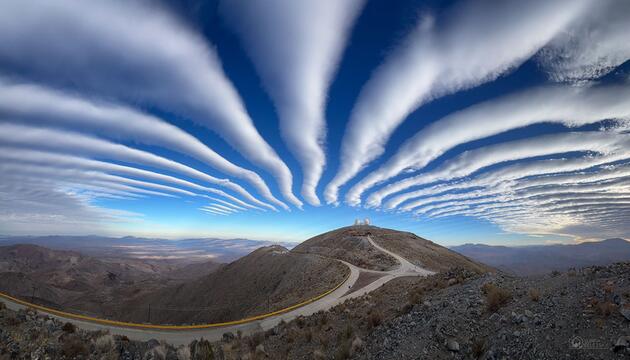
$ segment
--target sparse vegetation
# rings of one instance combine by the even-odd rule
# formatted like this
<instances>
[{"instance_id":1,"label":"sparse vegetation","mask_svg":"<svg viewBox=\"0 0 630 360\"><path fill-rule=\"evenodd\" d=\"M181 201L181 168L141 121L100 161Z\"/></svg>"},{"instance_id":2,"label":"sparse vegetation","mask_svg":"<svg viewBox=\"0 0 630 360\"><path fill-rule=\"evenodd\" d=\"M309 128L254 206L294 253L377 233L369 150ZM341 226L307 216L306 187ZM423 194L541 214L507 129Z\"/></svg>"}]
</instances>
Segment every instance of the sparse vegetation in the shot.
<instances>
[{"instance_id":1,"label":"sparse vegetation","mask_svg":"<svg viewBox=\"0 0 630 360\"><path fill-rule=\"evenodd\" d=\"M67 322L63 325L62 330L66 333L71 334L75 332L76 330L76 328L72 323L68 322Z\"/></svg>"},{"instance_id":2,"label":"sparse vegetation","mask_svg":"<svg viewBox=\"0 0 630 360\"><path fill-rule=\"evenodd\" d=\"M612 294L614 291L614 283L610 281L609 281L602 285L602 291L603 289L606 294Z\"/></svg>"},{"instance_id":3,"label":"sparse vegetation","mask_svg":"<svg viewBox=\"0 0 630 360\"><path fill-rule=\"evenodd\" d=\"M530 288L532 289L529 289L528 293L530 300L534 302L538 302L540 299L541 295L539 290L535 288Z\"/></svg>"},{"instance_id":4,"label":"sparse vegetation","mask_svg":"<svg viewBox=\"0 0 630 360\"><path fill-rule=\"evenodd\" d=\"M191 359L191 355L190 350L188 346L182 346L178 348L176 353L177 357L178 360L189 360Z\"/></svg>"},{"instance_id":5,"label":"sparse vegetation","mask_svg":"<svg viewBox=\"0 0 630 360\"><path fill-rule=\"evenodd\" d=\"M96 350L101 353L108 353L116 349L115 341L112 335L108 334L105 334L95 339L94 342Z\"/></svg>"},{"instance_id":6,"label":"sparse vegetation","mask_svg":"<svg viewBox=\"0 0 630 360\"><path fill-rule=\"evenodd\" d=\"M68 358L72 359L81 356L85 356L89 354L88 349L84 342L80 337L73 334L71 334L64 337L63 341L62 350L63 354Z\"/></svg>"},{"instance_id":7,"label":"sparse vegetation","mask_svg":"<svg viewBox=\"0 0 630 360\"><path fill-rule=\"evenodd\" d=\"M338 345L334 358L336 360L344 360L349 358L350 356L351 343L349 339L345 339Z\"/></svg>"},{"instance_id":8,"label":"sparse vegetation","mask_svg":"<svg viewBox=\"0 0 630 360\"><path fill-rule=\"evenodd\" d=\"M496 285L492 283L486 283L481 288L482 292L485 296L486 302L486 309L490 312L495 312L508 303L512 299L512 295L510 291L506 289L501 288Z\"/></svg>"},{"instance_id":9,"label":"sparse vegetation","mask_svg":"<svg viewBox=\"0 0 630 360\"><path fill-rule=\"evenodd\" d=\"M203 338L197 341L193 341L190 346L191 360L214 360L214 355L213 351L212 346L209 341L208 341Z\"/></svg>"},{"instance_id":10,"label":"sparse vegetation","mask_svg":"<svg viewBox=\"0 0 630 360\"><path fill-rule=\"evenodd\" d=\"M368 329L372 329L378 326L382 323L383 319L383 316L381 312L377 310L373 309L369 312L368 319Z\"/></svg>"},{"instance_id":11,"label":"sparse vegetation","mask_svg":"<svg viewBox=\"0 0 630 360\"><path fill-rule=\"evenodd\" d=\"M471 345L471 349L473 357L477 359L481 358L485 353L487 348L486 339L484 338L480 338L474 340Z\"/></svg>"},{"instance_id":12,"label":"sparse vegetation","mask_svg":"<svg viewBox=\"0 0 630 360\"><path fill-rule=\"evenodd\" d=\"M617 309L617 305L612 302L608 301L604 302L601 302L597 305L596 310L597 314L604 317L607 317L614 313Z\"/></svg>"}]
</instances>

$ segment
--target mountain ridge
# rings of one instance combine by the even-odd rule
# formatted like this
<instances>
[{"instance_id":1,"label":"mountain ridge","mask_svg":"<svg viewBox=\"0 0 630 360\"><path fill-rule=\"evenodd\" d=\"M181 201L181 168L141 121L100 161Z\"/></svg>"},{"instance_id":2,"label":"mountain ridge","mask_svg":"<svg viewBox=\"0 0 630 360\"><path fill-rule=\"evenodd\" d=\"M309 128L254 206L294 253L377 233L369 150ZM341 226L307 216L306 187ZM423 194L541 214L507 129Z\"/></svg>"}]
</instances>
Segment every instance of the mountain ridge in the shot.
<instances>
[{"instance_id":1,"label":"mountain ridge","mask_svg":"<svg viewBox=\"0 0 630 360\"><path fill-rule=\"evenodd\" d=\"M600 241L578 243L580 244L561 244L514 246L478 244L465 244L449 248L477 261L516 275L539 275L553 271L563 271L570 268L597 265L606 265L617 262L630 260L630 241L620 238L613 238Z\"/></svg>"}]
</instances>

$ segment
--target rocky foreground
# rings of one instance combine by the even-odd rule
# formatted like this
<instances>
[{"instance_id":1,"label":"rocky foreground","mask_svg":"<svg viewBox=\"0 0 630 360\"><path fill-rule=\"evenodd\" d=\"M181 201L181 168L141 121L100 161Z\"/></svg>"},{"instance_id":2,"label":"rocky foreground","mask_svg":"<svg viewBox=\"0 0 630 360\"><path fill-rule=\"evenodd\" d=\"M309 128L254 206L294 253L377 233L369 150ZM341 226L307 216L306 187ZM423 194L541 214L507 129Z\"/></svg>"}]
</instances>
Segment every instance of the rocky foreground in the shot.
<instances>
[{"instance_id":1,"label":"rocky foreground","mask_svg":"<svg viewBox=\"0 0 630 360\"><path fill-rule=\"evenodd\" d=\"M4 309L0 310L0 359L299 359L616 359L630 359L630 263L620 263L605 267L591 267L533 278L520 278L499 274L480 274L465 269L447 271L427 278L401 278L388 283L370 294L346 302L326 312L284 323L269 331L249 336L227 333L221 342L211 344L205 341L196 341L189 345L177 348L154 341L140 343L105 333L83 331L29 311L14 312Z\"/></svg>"},{"instance_id":2,"label":"rocky foreground","mask_svg":"<svg viewBox=\"0 0 630 360\"><path fill-rule=\"evenodd\" d=\"M630 358L630 262L606 267L592 267L535 278L517 278L498 275L483 276L461 285L449 287L425 300L406 315L398 317L378 328L365 338L366 348L356 357L368 359L414 359L421 358L444 359L605 359Z\"/></svg>"}]
</instances>

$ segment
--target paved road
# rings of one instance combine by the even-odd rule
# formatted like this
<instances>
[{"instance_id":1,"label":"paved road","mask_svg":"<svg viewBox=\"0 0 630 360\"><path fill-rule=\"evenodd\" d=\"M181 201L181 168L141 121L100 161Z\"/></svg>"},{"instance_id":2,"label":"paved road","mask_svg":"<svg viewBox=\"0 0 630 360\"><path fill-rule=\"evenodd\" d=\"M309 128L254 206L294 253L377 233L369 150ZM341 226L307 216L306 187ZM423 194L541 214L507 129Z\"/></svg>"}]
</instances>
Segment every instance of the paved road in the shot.
<instances>
[{"instance_id":1,"label":"paved road","mask_svg":"<svg viewBox=\"0 0 630 360\"><path fill-rule=\"evenodd\" d=\"M192 330L164 330L133 328L107 325L86 321L65 318L57 315L48 314L52 317L56 317L62 321L69 321L81 328L88 330L108 330L113 334L124 335L133 340L146 341L151 339L164 340L174 345L188 344L193 340L203 337L212 341L220 340L223 334L227 332L235 333L239 330L245 335L273 328L283 320L288 322L299 316L307 316L317 312L327 310L349 299L361 296L374 290L386 283L398 277L409 276L426 276L435 273L414 265L399 255L380 247L368 236L368 241L377 249L395 258L400 264L397 268L387 271L379 271L364 269L341 260L350 270L350 275L340 287L326 296L312 303L285 313L243 324ZM361 272L371 272L385 274L381 278L349 294L346 293L356 282ZM10 309L17 310L25 307L0 296L0 301L4 302Z\"/></svg>"}]
</instances>

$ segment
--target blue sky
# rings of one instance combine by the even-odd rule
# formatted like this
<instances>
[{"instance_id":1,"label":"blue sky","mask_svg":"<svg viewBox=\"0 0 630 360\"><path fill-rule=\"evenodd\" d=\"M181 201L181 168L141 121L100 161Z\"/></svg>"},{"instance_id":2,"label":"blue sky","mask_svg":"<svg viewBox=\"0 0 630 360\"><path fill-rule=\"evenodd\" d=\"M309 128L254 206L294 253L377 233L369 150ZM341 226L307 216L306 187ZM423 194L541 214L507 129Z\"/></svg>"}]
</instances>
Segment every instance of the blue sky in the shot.
<instances>
[{"instance_id":1,"label":"blue sky","mask_svg":"<svg viewBox=\"0 0 630 360\"><path fill-rule=\"evenodd\" d=\"M57 2L9 0L0 7L0 234L101 234L177 238L206 236L298 241L367 216L378 226L407 230L445 245L473 242L514 245L628 237L630 220L630 86L627 2L620 0L495 1L483 0L435 1L328 0L312 1L167 1Z\"/></svg>"}]
</instances>

